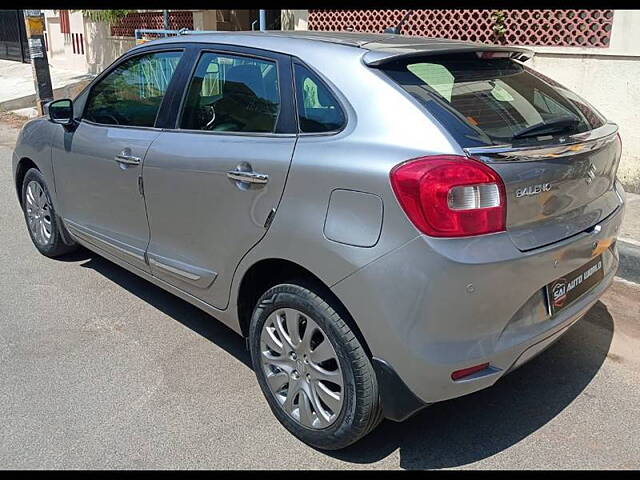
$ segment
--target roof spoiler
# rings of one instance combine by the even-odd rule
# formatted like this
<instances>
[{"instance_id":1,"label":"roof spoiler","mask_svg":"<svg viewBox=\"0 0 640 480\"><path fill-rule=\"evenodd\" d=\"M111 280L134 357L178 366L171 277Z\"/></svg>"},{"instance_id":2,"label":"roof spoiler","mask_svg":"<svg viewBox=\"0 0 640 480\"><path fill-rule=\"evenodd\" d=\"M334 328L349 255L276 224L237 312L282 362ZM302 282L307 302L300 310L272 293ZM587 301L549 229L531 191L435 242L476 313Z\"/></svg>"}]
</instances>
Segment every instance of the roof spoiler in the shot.
<instances>
[{"instance_id":1,"label":"roof spoiler","mask_svg":"<svg viewBox=\"0 0 640 480\"><path fill-rule=\"evenodd\" d=\"M405 47L392 47L370 50L362 56L363 61L367 66L374 67L378 67L393 61L419 57L445 55L461 53L477 52L479 55L484 53L488 54L501 52L508 53L508 57L512 59L524 62L530 59L534 56L534 51L525 48L517 47L512 47L469 45L451 46L436 48L430 48L426 46L418 45L408 45Z\"/></svg>"}]
</instances>

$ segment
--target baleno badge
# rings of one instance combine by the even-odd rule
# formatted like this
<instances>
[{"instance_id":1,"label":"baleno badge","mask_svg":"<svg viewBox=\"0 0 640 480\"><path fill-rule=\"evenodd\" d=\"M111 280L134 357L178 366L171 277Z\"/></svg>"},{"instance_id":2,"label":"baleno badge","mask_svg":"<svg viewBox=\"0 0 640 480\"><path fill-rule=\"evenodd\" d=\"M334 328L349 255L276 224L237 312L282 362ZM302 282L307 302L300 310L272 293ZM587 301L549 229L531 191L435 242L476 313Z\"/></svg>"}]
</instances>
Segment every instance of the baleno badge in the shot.
<instances>
[{"instance_id":1,"label":"baleno badge","mask_svg":"<svg viewBox=\"0 0 640 480\"><path fill-rule=\"evenodd\" d=\"M540 184L527 186L516 190L515 194L517 199L524 196L532 196L544 192L551 190L551 183L543 183L545 184Z\"/></svg>"}]
</instances>

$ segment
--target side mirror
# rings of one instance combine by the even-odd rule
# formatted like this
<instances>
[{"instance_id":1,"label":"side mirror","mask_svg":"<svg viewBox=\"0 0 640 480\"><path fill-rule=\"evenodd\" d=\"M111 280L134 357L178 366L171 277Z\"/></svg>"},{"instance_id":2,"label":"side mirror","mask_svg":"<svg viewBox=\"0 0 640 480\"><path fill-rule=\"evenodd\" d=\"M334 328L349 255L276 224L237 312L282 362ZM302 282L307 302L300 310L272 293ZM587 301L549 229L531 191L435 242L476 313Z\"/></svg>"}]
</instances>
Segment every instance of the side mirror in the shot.
<instances>
[{"instance_id":1,"label":"side mirror","mask_svg":"<svg viewBox=\"0 0 640 480\"><path fill-rule=\"evenodd\" d=\"M61 99L47 103L47 111L49 120L55 123L65 126L70 126L75 125L73 110L73 102L69 99Z\"/></svg>"}]
</instances>

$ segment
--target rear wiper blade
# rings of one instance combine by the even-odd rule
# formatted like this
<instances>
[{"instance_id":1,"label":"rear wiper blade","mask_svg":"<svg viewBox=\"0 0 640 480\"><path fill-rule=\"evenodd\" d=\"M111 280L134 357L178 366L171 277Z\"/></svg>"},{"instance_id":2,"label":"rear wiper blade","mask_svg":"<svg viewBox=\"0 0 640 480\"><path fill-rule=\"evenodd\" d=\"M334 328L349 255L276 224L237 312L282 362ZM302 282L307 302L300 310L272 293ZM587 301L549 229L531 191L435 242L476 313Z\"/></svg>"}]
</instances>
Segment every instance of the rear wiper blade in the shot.
<instances>
[{"instance_id":1,"label":"rear wiper blade","mask_svg":"<svg viewBox=\"0 0 640 480\"><path fill-rule=\"evenodd\" d=\"M512 137L513 139L546 133L556 133L578 125L580 121L578 118L570 115L561 115L525 128L515 133Z\"/></svg>"}]
</instances>

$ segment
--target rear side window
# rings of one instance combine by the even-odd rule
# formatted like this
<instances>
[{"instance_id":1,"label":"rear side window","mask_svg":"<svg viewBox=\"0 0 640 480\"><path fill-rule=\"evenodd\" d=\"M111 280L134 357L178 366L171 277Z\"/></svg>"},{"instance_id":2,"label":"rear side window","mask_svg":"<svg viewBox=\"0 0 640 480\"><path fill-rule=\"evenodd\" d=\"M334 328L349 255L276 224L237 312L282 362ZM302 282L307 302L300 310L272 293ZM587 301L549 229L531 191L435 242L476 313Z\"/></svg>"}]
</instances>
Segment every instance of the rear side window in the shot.
<instances>
[{"instance_id":1,"label":"rear side window","mask_svg":"<svg viewBox=\"0 0 640 480\"><path fill-rule=\"evenodd\" d=\"M579 133L601 126L605 121L598 113L576 95L554 82L550 83L541 75L508 58L482 58L475 53L425 57L419 60L399 61L382 67L385 73L427 108L454 136L463 147L503 144L525 144L543 140L549 136Z\"/></svg>"},{"instance_id":2,"label":"rear side window","mask_svg":"<svg viewBox=\"0 0 640 480\"><path fill-rule=\"evenodd\" d=\"M180 128L194 130L202 130L222 132L238 132L269 133L275 130L280 107L280 100L278 84L277 65L272 61L241 56L225 55L214 53L203 53L190 82L180 123Z\"/></svg>"},{"instance_id":3,"label":"rear side window","mask_svg":"<svg viewBox=\"0 0 640 480\"><path fill-rule=\"evenodd\" d=\"M307 133L313 133L335 131L341 129L345 122L345 116L338 102L323 82L307 68L299 64L295 64L295 76L297 107L300 131Z\"/></svg>"},{"instance_id":4,"label":"rear side window","mask_svg":"<svg viewBox=\"0 0 640 480\"><path fill-rule=\"evenodd\" d=\"M119 65L91 89L85 109L83 118L100 124L148 127L153 127L157 113L182 54L182 52L161 52L137 56L125 61Z\"/></svg>"}]
</instances>

